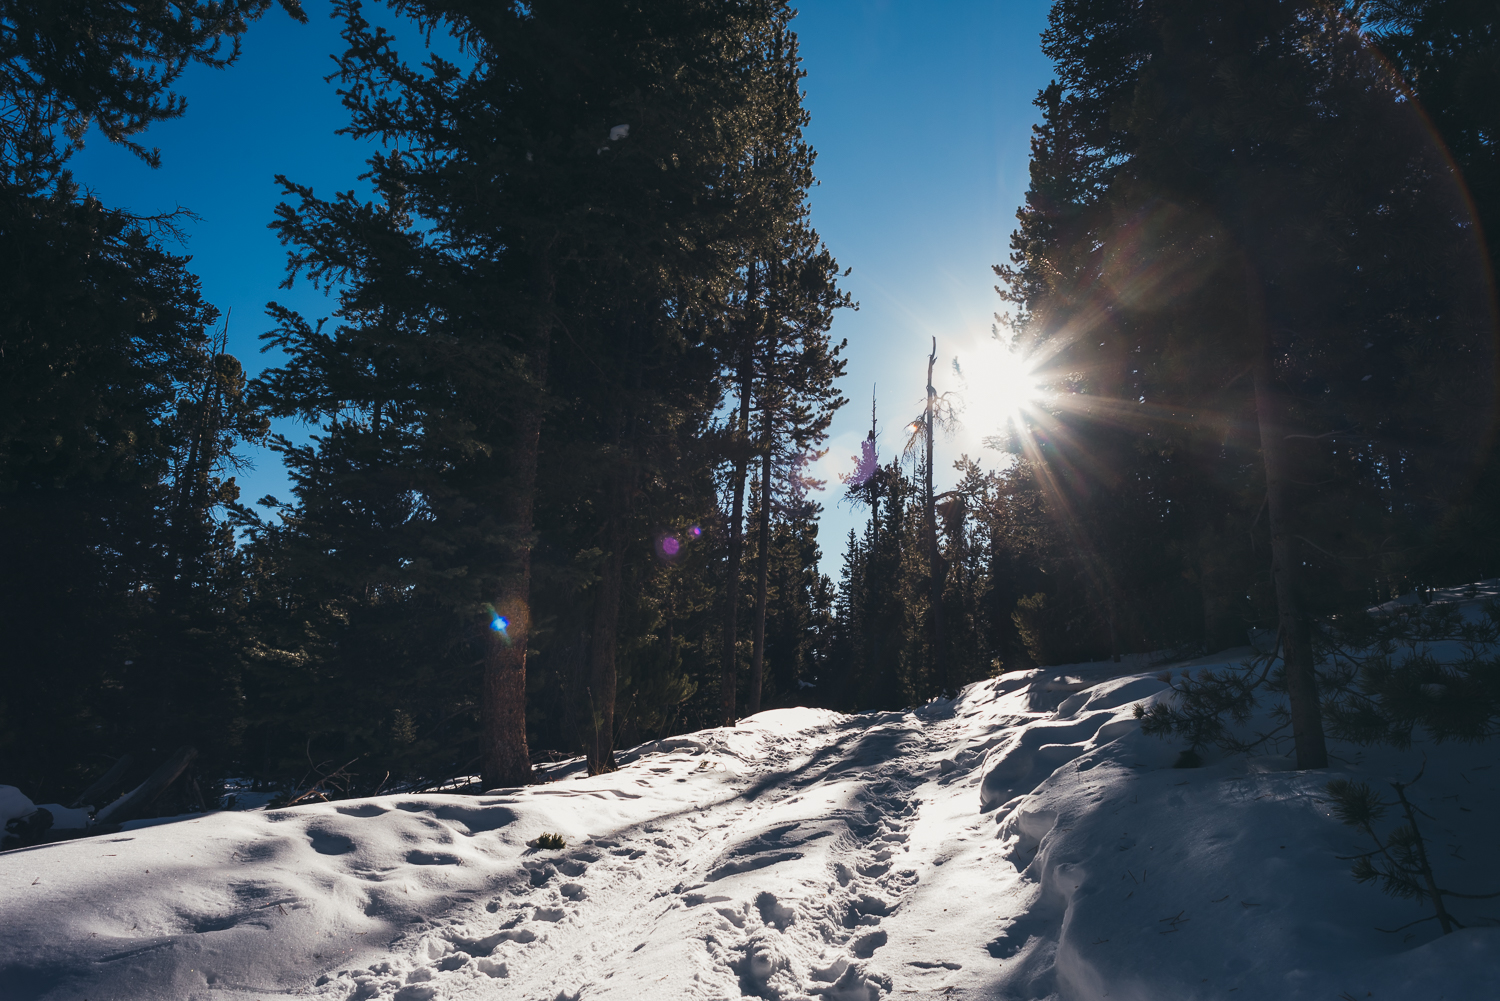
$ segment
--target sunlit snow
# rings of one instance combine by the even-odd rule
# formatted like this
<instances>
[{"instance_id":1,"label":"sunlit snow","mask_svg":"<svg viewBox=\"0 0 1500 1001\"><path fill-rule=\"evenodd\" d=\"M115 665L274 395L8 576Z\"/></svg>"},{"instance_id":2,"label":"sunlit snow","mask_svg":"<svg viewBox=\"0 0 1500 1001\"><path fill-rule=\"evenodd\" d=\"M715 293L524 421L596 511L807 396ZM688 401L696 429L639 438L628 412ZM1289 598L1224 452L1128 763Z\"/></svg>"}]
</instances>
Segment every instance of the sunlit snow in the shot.
<instances>
[{"instance_id":1,"label":"sunlit snow","mask_svg":"<svg viewBox=\"0 0 1500 1001\"><path fill-rule=\"evenodd\" d=\"M277 995L346 999L822 998L849 1001L903 997L1012 999L1468 999L1492 996L1500 971L1500 900L1454 903L1469 928L1444 937L1430 920L1391 933L1428 912L1353 881L1345 857L1363 849L1357 832L1330 817L1323 788L1330 778L1409 779L1426 758L1427 774L1414 789L1441 881L1468 894L1500 890L1493 835L1500 810L1493 746L1419 745L1407 753L1332 743L1333 769L1297 773L1286 756L1206 757L1204 768L1172 768L1181 747L1141 734L1131 707L1164 697L1164 675L1250 656L1249 649L1164 667L1147 659L1012 673L910 711L847 716L815 709L777 709L729 727L666 739L623 753L617 774L588 778L577 760L549 767L546 784L477 796L395 795L269 811L224 812L129 826L125 832L0 854L0 998L262 998ZM568 847L554 852L527 848L541 832L561 832Z\"/></svg>"}]
</instances>

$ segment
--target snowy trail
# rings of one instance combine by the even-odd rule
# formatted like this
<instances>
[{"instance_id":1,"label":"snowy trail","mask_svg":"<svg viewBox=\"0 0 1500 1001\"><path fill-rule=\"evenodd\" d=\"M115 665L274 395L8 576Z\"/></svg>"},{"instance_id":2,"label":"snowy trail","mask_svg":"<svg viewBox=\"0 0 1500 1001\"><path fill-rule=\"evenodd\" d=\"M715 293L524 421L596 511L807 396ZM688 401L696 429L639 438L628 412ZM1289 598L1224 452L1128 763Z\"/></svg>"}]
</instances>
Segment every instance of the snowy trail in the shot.
<instances>
[{"instance_id":1,"label":"snowy trail","mask_svg":"<svg viewBox=\"0 0 1500 1001\"><path fill-rule=\"evenodd\" d=\"M538 997L720 997L756 994L868 999L893 988L892 976L870 962L891 937L884 924L907 904L924 860L911 854L911 829L922 817L914 790L942 769L937 757L948 743L944 725L913 715L837 719L829 718L817 726L708 732L695 741L673 740L668 753L643 755L621 772L644 791L662 784L706 783L718 792L550 857L543 853L525 860L526 885L514 882L477 912L448 914L444 935L423 939L412 958L398 957L390 968L421 970L424 952L437 969L469 951L490 953L478 965L507 984L469 984L473 993ZM462 983L441 985L436 977L395 987L412 998L467 995ZM953 958L939 956L911 969L911 979L940 978L962 968ZM624 920L638 940L612 934L611 923ZM761 746L745 747L747 734Z\"/></svg>"},{"instance_id":2,"label":"snowy trail","mask_svg":"<svg viewBox=\"0 0 1500 1001\"><path fill-rule=\"evenodd\" d=\"M816 710L773 711L739 726L656 742L627 755L619 773L589 779L572 763L545 785L478 797L400 796L249 814L222 814L0 856L6 886L34 869L36 881L10 891L92 903L47 935L27 934L25 911L0 907L0 932L23 947L5 958L0 998L90 996L95 986L111 997L263 996L268 993L360 998L515 997L812 997L865 1000L917 983L940 990L963 971L961 935L939 942L913 906L926 874L961 854L950 828L957 817L979 830L994 824L975 810L974 753L963 767L950 760L961 729L943 704L918 711L848 717ZM879 961L881 951L898 939L924 957L892 967ZM570 847L553 853L523 844L545 829L564 833ZM975 926L967 952L995 934ZM123 877L101 880L100 862Z\"/></svg>"},{"instance_id":3,"label":"snowy trail","mask_svg":"<svg viewBox=\"0 0 1500 1001\"><path fill-rule=\"evenodd\" d=\"M1372 997L1378 1000L1491 997L1500 972L1500 903L1464 904L1467 931L1440 937L1430 922L1393 935L1378 931L1423 917L1420 908L1351 881L1346 860L1359 838L1329 815L1321 788L1338 775L1377 781L1431 763L1419 791L1445 881L1469 893L1500 887L1492 833L1500 823L1500 757L1493 745L1378 751L1336 746L1340 769L1298 774L1285 759L1206 756L1204 768L1173 769L1178 747L1140 734L1131 706L1164 696L1162 675L1140 662L1008 675L912 711L847 716L811 709L778 710L723 728L657 741L623 754L619 772L588 778L577 761L547 768L547 784L477 796L401 795L269 811L212 814L0 855L0 999L262 999L285 995L334 999L580 1001L647 998L872 1001L900 997L1034 1001ZM564 835L566 849L540 852L525 844L546 830Z\"/></svg>"}]
</instances>

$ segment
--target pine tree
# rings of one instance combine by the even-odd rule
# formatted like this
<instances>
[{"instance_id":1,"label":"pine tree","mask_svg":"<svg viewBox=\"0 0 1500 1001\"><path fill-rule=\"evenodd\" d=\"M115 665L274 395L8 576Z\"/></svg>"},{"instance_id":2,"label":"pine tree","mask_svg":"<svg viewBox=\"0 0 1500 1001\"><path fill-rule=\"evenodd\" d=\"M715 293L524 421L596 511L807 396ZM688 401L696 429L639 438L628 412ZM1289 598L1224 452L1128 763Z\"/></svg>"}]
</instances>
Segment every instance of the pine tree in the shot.
<instances>
[{"instance_id":1,"label":"pine tree","mask_svg":"<svg viewBox=\"0 0 1500 1001\"><path fill-rule=\"evenodd\" d=\"M1112 630L1122 610L1114 596L1144 593L1142 582L1166 589L1169 574L1137 546L1120 551L1113 540L1155 538L1198 580L1203 634L1229 585L1219 582L1226 566L1242 576L1230 593L1252 593L1245 555L1216 541L1267 525L1301 763L1315 767L1322 759L1310 626L1317 611L1364 598L1383 575L1401 572L1390 539L1412 540L1452 492L1464 408L1484 404L1485 350L1474 340L1477 275L1462 259L1462 224L1453 184L1392 79L1339 11L1313 3L1212 8L1164 1L1141 8L1065 1L1055 5L1046 44L1062 75L1061 87L1044 94L1032 193L1016 242L1016 269L1003 271L1030 332L1044 341L1067 332L1057 367L1079 373L1060 404L1061 425L1038 448L1054 468L1048 498L1066 522L1095 529L1102 543L1075 547L1094 563ZM1106 483L1117 514L1095 517L1077 506ZM1237 470L1252 448L1265 475L1258 489ZM1260 432L1252 443L1235 431L1249 415ZM1159 636L1183 631L1166 623L1146 630Z\"/></svg>"},{"instance_id":2,"label":"pine tree","mask_svg":"<svg viewBox=\"0 0 1500 1001\"><path fill-rule=\"evenodd\" d=\"M683 482L674 470L684 437L716 403L700 346L720 322L737 268L776 231L786 170L757 162L770 118L759 105L778 68L771 54L786 11L767 4L710 5L690 0L645 10L570 0L543 4L396 3L425 30L452 32L473 64L462 68L433 56L422 71L408 65L352 1L341 6L349 48L340 61L353 134L394 140L398 150L370 160L378 200L322 199L291 182L276 226L294 250L291 267L319 281L343 279L338 327L330 334L284 311L275 338L294 358L263 383L279 411L323 422L329 432L312 451L289 453L303 470L295 523L310 550L340 537L345 511L392 505L381 559L350 567L347 584L407 604L427 621L446 616L451 637L433 656L481 669L479 770L486 785L522 783L530 777L525 721L526 657L541 622L534 613L536 572L566 577L582 565L591 611L576 623L587 635L572 690L590 705L583 730L593 770L612 768L623 588L633 573L629 552L645 531L652 478ZM564 481L581 489L584 503L538 511ZM553 451L584 464L572 473L542 463ZM348 498L318 514L313 497ZM537 549L544 522L552 539ZM539 551L559 565L538 566Z\"/></svg>"},{"instance_id":3,"label":"pine tree","mask_svg":"<svg viewBox=\"0 0 1500 1001\"><path fill-rule=\"evenodd\" d=\"M160 165L159 151L146 149L133 139L157 122L179 118L186 112L186 100L172 89L190 65L224 68L237 61L246 27L269 9L273 0L186 0L167 6L81 0L4 0L0 5L0 85L8 110L0 120L0 162L9 170L42 178L55 173L82 144L89 126L97 127L107 141L126 147L153 167ZM298 0L276 0L298 22L307 22ZM222 49L226 37L232 45L227 52Z\"/></svg>"},{"instance_id":4,"label":"pine tree","mask_svg":"<svg viewBox=\"0 0 1500 1001\"><path fill-rule=\"evenodd\" d=\"M763 41L764 67L754 86L760 131L747 155L745 205L761 223L745 233L739 283L717 339L724 381L738 408L723 437L728 473L728 558L722 636L721 721L730 726L736 718L740 639L741 584L745 528L745 495L751 463L758 458L761 496L769 496L780 424L793 414L820 415L793 419L806 430L793 430L792 439L819 442L826 424L821 415L837 407L837 395L830 387L843 368L825 344L830 311L850 304L836 286L836 266L807 222L814 153L801 134L810 117L802 105L800 58L789 9L779 5ZM765 584L767 569L770 507L764 507L759 525L749 699L752 713L758 710L764 648ZM799 342L808 368L800 373L789 368L788 352Z\"/></svg>"},{"instance_id":5,"label":"pine tree","mask_svg":"<svg viewBox=\"0 0 1500 1001\"><path fill-rule=\"evenodd\" d=\"M849 296L837 290L838 267L809 227L800 224L788 231L781 257L766 268L766 320L758 354L756 393L758 398L760 479L757 512L757 553L752 655L748 711L752 715L760 710L766 645L767 592L772 548L772 516L778 504L774 472L779 463L791 474L784 479L792 514L801 516L806 484L796 469L825 438L834 413L846 402L835 386L847 363L840 357L844 344L832 345L828 335L834 310L851 306Z\"/></svg>"},{"instance_id":6,"label":"pine tree","mask_svg":"<svg viewBox=\"0 0 1500 1001\"><path fill-rule=\"evenodd\" d=\"M133 700L169 684L162 646L197 602L194 588L212 586L214 532L207 520L211 509L234 495L233 487L213 481L207 455L259 430L255 422L227 427L192 458L202 474L192 491L172 467L190 457L181 438L204 376L235 382L232 360L212 354L207 330L218 314L201 296L184 258L167 254L124 215L77 197L70 185L48 194L0 201L0 254L5 260L3 406L0 410L0 548L4 553L4 613L14 671L7 725L20 779L55 790L61 774L100 754L121 754L134 744L136 728L155 718L167 729L184 727L195 713L210 718L226 705L191 700L183 690L136 719L105 692L123 686ZM79 745L58 744L84 733Z\"/></svg>"},{"instance_id":7,"label":"pine tree","mask_svg":"<svg viewBox=\"0 0 1500 1001\"><path fill-rule=\"evenodd\" d=\"M1500 11L1484 0L1406 0L1399 2L1362 3L1357 10L1368 36L1394 64L1459 168L1473 205L1475 235L1484 241L1490 272L1494 274L1500 230L1500 64ZM1492 513L1500 507L1500 437L1490 433L1485 451L1460 503L1448 510L1435 528L1430 549L1410 570L1416 582L1458 583L1491 577L1500 572L1500 530Z\"/></svg>"},{"instance_id":8,"label":"pine tree","mask_svg":"<svg viewBox=\"0 0 1500 1001\"><path fill-rule=\"evenodd\" d=\"M188 259L165 251L160 237L176 236L181 214L141 218L85 195L67 167L90 126L155 167L160 157L136 140L151 124L183 115L187 104L173 89L189 65L223 68L235 61L246 25L270 8L269 0L153 5L7 0L0 5L0 252L0 358L0 579L10 684L0 711L0 744L17 780L37 797L71 797L124 752L149 752L164 741L196 741L210 767L220 767L232 750L239 722L233 635L237 568L220 508L237 494L226 466L238 441L258 436L264 426L244 400L239 366L208 333L219 318L187 268ZM282 7L301 20L295 0L283 0Z\"/></svg>"}]
</instances>

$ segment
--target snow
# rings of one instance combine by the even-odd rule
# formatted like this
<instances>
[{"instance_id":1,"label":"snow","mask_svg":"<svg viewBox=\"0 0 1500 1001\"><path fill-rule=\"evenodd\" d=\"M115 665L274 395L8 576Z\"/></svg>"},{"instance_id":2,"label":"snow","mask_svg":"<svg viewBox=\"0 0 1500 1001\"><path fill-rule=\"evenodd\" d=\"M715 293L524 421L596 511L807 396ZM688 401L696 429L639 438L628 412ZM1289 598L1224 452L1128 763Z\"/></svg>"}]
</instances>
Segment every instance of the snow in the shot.
<instances>
[{"instance_id":1,"label":"snow","mask_svg":"<svg viewBox=\"0 0 1500 1001\"><path fill-rule=\"evenodd\" d=\"M87 808L69 808L56 803L39 804L38 809L46 809L52 818L49 830L85 830L92 819L92 811Z\"/></svg>"},{"instance_id":2,"label":"snow","mask_svg":"<svg viewBox=\"0 0 1500 1001\"><path fill-rule=\"evenodd\" d=\"M618 773L588 778L578 760L542 767L547 784L475 795L393 795L284 809L202 814L0 855L0 998L262 998L274 993L336 1000L738 998L868 1001L894 997L1054 999L1450 999L1493 996L1500 969L1500 900L1453 903L1468 928L1444 937L1430 920L1390 934L1428 911L1351 879L1347 856L1366 849L1360 833L1330 815L1324 788L1329 779L1409 780L1426 759L1426 776L1412 787L1441 884L1468 894L1500 890L1493 835L1500 810L1495 747L1442 744L1402 751L1331 744L1335 768L1300 773L1279 753L1250 759L1205 752L1203 768L1173 768L1181 746L1141 734L1131 707L1165 697L1164 668L1142 660L1010 674L910 711L845 715L814 709L777 709L728 727L653 742L623 754ZM542 832L562 833L568 847L549 852L526 847ZM1236 661L1249 650L1170 666L1171 672Z\"/></svg>"},{"instance_id":3,"label":"snow","mask_svg":"<svg viewBox=\"0 0 1500 1001\"><path fill-rule=\"evenodd\" d=\"M0 831L12 820L25 818L34 812L35 807L31 800L27 797L16 787L7 785L0 785Z\"/></svg>"}]
</instances>

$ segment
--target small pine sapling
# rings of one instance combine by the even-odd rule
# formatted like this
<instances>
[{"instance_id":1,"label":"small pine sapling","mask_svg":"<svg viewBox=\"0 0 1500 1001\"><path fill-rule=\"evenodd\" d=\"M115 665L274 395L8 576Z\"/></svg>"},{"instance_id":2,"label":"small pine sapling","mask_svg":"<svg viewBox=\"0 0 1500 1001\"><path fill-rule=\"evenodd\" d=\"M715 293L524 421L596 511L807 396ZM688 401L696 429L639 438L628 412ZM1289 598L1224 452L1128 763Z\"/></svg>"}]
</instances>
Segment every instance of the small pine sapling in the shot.
<instances>
[{"instance_id":1,"label":"small pine sapling","mask_svg":"<svg viewBox=\"0 0 1500 1001\"><path fill-rule=\"evenodd\" d=\"M1276 704L1270 711L1276 725L1267 732L1243 738L1232 726L1243 727L1251 721L1258 703L1260 689L1272 693L1285 693L1284 669L1271 670L1280 647L1270 653L1243 663L1238 668L1200 669L1195 675L1185 672L1174 682L1168 674L1162 678L1170 684L1176 698L1170 702L1160 702L1148 708L1139 703L1134 706L1135 718L1142 720L1142 732L1164 738L1174 736L1186 738L1189 746L1180 757L1177 767L1195 767L1202 761L1197 752L1199 748L1214 745L1232 753L1249 753L1275 738L1290 726L1290 717L1284 705Z\"/></svg>"},{"instance_id":2,"label":"small pine sapling","mask_svg":"<svg viewBox=\"0 0 1500 1001\"><path fill-rule=\"evenodd\" d=\"M1475 895L1439 888L1417 820L1417 813L1430 817L1410 802L1404 791L1419 781L1425 768L1425 763L1410 783L1390 782L1397 798L1397 804L1389 803L1379 797L1367 783L1338 779L1327 784L1334 814L1344 823L1359 829L1374 843L1374 850L1340 858L1353 861L1352 874L1358 882L1377 882L1386 893L1402 899L1414 899L1432 905L1435 913L1396 928L1378 930L1393 932L1430 920L1438 920L1444 934L1465 926L1449 913L1443 898L1482 899L1497 897L1500 893ZM1391 806L1399 804L1405 820L1382 838L1375 826Z\"/></svg>"},{"instance_id":3,"label":"small pine sapling","mask_svg":"<svg viewBox=\"0 0 1500 1001\"><path fill-rule=\"evenodd\" d=\"M1338 617L1323 634L1326 647L1320 675L1325 723L1330 736L1359 743L1384 743L1400 748L1409 747L1419 727L1437 740L1479 741L1500 733L1500 659L1493 656L1500 641L1500 606L1492 599L1480 606L1478 618L1466 619L1454 603L1403 606L1391 612Z\"/></svg>"},{"instance_id":4,"label":"small pine sapling","mask_svg":"<svg viewBox=\"0 0 1500 1001\"><path fill-rule=\"evenodd\" d=\"M1456 604L1444 602L1401 606L1392 611L1342 615L1321 623L1314 636L1321 713L1328 736L1357 743L1409 747L1418 728L1437 740L1480 741L1500 733L1500 604L1493 598L1479 607L1477 616L1466 618ZM1236 731L1252 720L1261 693L1280 694L1286 691L1284 666L1278 662L1278 648L1235 668L1203 669L1170 682L1176 697L1148 708L1138 703L1134 712L1148 735L1187 738L1190 752L1214 744L1232 753L1248 753L1279 737L1290 725L1290 715L1280 702L1268 710L1274 725L1269 731L1246 736Z\"/></svg>"},{"instance_id":5,"label":"small pine sapling","mask_svg":"<svg viewBox=\"0 0 1500 1001\"><path fill-rule=\"evenodd\" d=\"M560 850L566 848L566 842L562 834L544 832L534 839L528 842L528 846L540 850Z\"/></svg>"}]
</instances>

